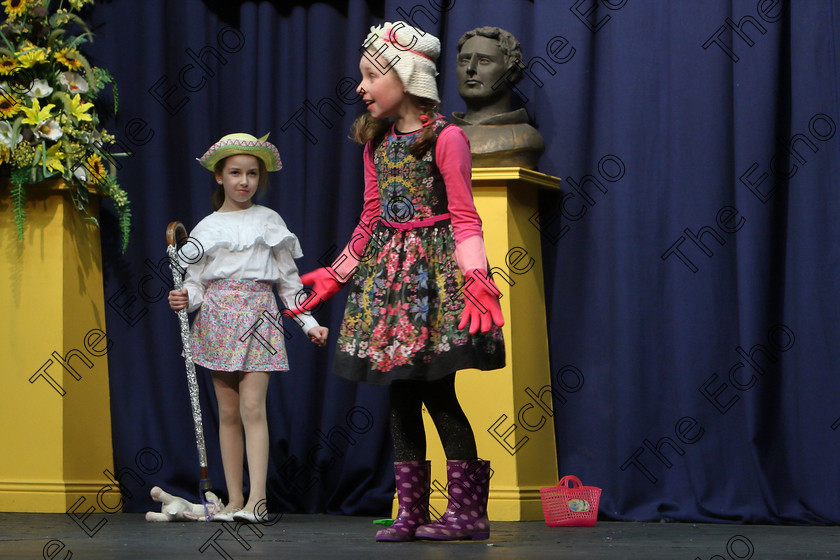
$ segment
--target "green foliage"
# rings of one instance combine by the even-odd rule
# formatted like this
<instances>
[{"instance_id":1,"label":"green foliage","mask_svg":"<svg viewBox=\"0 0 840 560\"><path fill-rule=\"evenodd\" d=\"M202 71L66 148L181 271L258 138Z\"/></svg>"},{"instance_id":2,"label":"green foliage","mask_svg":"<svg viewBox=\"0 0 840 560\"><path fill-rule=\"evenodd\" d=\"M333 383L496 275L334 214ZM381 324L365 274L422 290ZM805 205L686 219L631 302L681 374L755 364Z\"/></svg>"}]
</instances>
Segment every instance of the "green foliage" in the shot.
<instances>
[{"instance_id":1,"label":"green foliage","mask_svg":"<svg viewBox=\"0 0 840 560\"><path fill-rule=\"evenodd\" d=\"M126 203L120 213L119 211L119 223L120 227L122 244L121 245L121 250L124 254L128 246L131 224L131 218L130 203Z\"/></svg>"},{"instance_id":2,"label":"green foliage","mask_svg":"<svg viewBox=\"0 0 840 560\"><path fill-rule=\"evenodd\" d=\"M0 121L5 146L0 146L0 164L2 171L10 174L13 198L12 206L19 238L23 239L25 220L25 189L50 178L61 177L69 189L74 206L84 218L98 225L98 221L89 213L90 193L112 198L119 217L122 249L126 251L130 230L130 207L126 193L118 186L113 165L109 177L101 177L93 169L101 169L97 156L115 138L102 127L95 103L103 89L110 84L113 94L115 112L118 104L118 91L112 75L106 69L94 67L78 49L93 39L93 34L80 14L94 4L93 0L28 0L24 2L4 3L0 8L6 17L0 26L0 62L4 71L0 78L0 90L6 102ZM38 95L25 95L28 84L38 88ZM81 168L85 173L73 173Z\"/></svg>"},{"instance_id":3,"label":"green foliage","mask_svg":"<svg viewBox=\"0 0 840 560\"><path fill-rule=\"evenodd\" d=\"M19 240L23 241L24 237L25 215L26 192L22 184L13 184L11 189L12 211L14 215L17 232Z\"/></svg>"}]
</instances>

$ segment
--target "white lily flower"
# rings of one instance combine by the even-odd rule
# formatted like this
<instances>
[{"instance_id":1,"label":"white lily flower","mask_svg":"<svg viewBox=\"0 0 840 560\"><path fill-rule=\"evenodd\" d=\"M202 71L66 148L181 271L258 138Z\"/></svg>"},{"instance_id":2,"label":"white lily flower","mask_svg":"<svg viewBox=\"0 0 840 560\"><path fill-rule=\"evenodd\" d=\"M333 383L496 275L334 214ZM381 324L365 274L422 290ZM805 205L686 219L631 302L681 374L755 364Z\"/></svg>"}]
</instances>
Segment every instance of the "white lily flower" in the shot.
<instances>
[{"instance_id":1,"label":"white lily flower","mask_svg":"<svg viewBox=\"0 0 840 560\"><path fill-rule=\"evenodd\" d=\"M83 182L87 182L86 171L84 165L77 165L73 170L73 175L78 179Z\"/></svg>"},{"instance_id":2,"label":"white lily flower","mask_svg":"<svg viewBox=\"0 0 840 560\"><path fill-rule=\"evenodd\" d=\"M89 91L89 85L80 75L70 71L60 73L59 82L68 90L71 95L78 93L85 93Z\"/></svg>"},{"instance_id":3,"label":"white lily flower","mask_svg":"<svg viewBox=\"0 0 840 560\"><path fill-rule=\"evenodd\" d=\"M42 98L48 96L53 92L53 88L46 82L39 79L34 79L26 93L29 97Z\"/></svg>"},{"instance_id":4,"label":"white lily flower","mask_svg":"<svg viewBox=\"0 0 840 560\"><path fill-rule=\"evenodd\" d=\"M8 121L0 121L0 141L8 147L11 148L22 140L22 136L19 132L17 140L13 140L12 135L13 129L11 125Z\"/></svg>"},{"instance_id":5,"label":"white lily flower","mask_svg":"<svg viewBox=\"0 0 840 560\"><path fill-rule=\"evenodd\" d=\"M34 130L35 134L42 138L45 138L54 141L61 137L63 133L58 123L55 119L46 119L40 123Z\"/></svg>"}]
</instances>

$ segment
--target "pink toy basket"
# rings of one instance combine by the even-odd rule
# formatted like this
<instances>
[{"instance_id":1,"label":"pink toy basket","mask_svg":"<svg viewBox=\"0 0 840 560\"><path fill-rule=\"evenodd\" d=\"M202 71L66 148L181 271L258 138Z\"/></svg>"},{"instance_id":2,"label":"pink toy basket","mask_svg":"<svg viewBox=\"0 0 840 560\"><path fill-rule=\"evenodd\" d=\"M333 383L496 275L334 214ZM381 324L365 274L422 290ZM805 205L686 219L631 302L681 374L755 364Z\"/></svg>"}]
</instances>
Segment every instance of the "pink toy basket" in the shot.
<instances>
[{"instance_id":1,"label":"pink toy basket","mask_svg":"<svg viewBox=\"0 0 840 560\"><path fill-rule=\"evenodd\" d=\"M562 478L556 487L549 487L540 489L541 499L545 520L548 526L577 526L584 527L596 525L600 495L602 490L596 487L584 486L576 476L570 475Z\"/></svg>"}]
</instances>

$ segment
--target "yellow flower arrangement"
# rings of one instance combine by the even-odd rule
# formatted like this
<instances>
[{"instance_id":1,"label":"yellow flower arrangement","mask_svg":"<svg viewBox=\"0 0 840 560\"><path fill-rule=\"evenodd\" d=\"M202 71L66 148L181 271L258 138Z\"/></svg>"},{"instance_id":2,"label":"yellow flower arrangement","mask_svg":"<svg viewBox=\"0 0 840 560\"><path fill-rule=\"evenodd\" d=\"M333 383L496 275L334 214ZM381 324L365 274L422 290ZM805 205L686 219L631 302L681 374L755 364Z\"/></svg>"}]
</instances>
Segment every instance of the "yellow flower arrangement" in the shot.
<instances>
[{"instance_id":1,"label":"yellow flower arrangement","mask_svg":"<svg viewBox=\"0 0 840 560\"><path fill-rule=\"evenodd\" d=\"M47 52L46 50L35 45L28 41L25 41L21 46L20 54L17 58L17 60L23 68L31 68L36 64L45 61L47 57Z\"/></svg>"},{"instance_id":2,"label":"yellow flower arrangement","mask_svg":"<svg viewBox=\"0 0 840 560\"><path fill-rule=\"evenodd\" d=\"M63 153L61 150L61 144L56 143L46 151L46 168L51 171L61 172L63 173L65 169L62 163Z\"/></svg>"},{"instance_id":3,"label":"yellow flower arrangement","mask_svg":"<svg viewBox=\"0 0 840 560\"><path fill-rule=\"evenodd\" d=\"M50 104L41 109L39 101L37 98L32 100L32 106L30 107L25 106L21 107L21 111L27 116L21 120L21 124L39 125L43 121L51 116L52 110L55 106L54 104Z\"/></svg>"},{"instance_id":4,"label":"yellow flower arrangement","mask_svg":"<svg viewBox=\"0 0 840 560\"><path fill-rule=\"evenodd\" d=\"M10 20L12 20L22 15L25 11L30 0L4 0L2 4Z\"/></svg>"},{"instance_id":5,"label":"yellow flower arrangement","mask_svg":"<svg viewBox=\"0 0 840 560\"><path fill-rule=\"evenodd\" d=\"M96 154L92 154L87 160L85 164L85 169L88 175L87 180L92 183L99 184L105 180L107 176L107 172L100 156Z\"/></svg>"},{"instance_id":6,"label":"yellow flower arrangement","mask_svg":"<svg viewBox=\"0 0 840 560\"><path fill-rule=\"evenodd\" d=\"M0 75L10 75L21 66L18 61L13 55L7 54L2 54L0 57Z\"/></svg>"},{"instance_id":7,"label":"yellow flower arrangement","mask_svg":"<svg viewBox=\"0 0 840 560\"><path fill-rule=\"evenodd\" d=\"M87 211L90 192L111 197L119 216L123 251L127 246L130 229L130 204L126 194L118 185L112 155L104 147L115 140L102 126L93 103L110 83L115 112L118 100L116 88L107 70L91 66L79 47L93 37L78 11L94 4L93 0L54 0L59 6L50 12L51 0L4 0L0 3L7 19L0 24L0 173L8 177L11 185L12 210L15 216L19 239L24 239L26 187L54 177L61 177L69 187L76 208L86 217L98 223ZM82 31L74 37L67 32L70 25Z\"/></svg>"},{"instance_id":8,"label":"yellow flower arrangement","mask_svg":"<svg viewBox=\"0 0 840 560\"><path fill-rule=\"evenodd\" d=\"M65 48L55 53L55 60L65 66L69 70L77 70L83 67L83 65L80 59L80 55L79 51L73 48Z\"/></svg>"},{"instance_id":9,"label":"yellow flower arrangement","mask_svg":"<svg viewBox=\"0 0 840 560\"><path fill-rule=\"evenodd\" d=\"M19 102L15 98L8 94L0 96L0 116L4 119L9 119L19 112L20 108Z\"/></svg>"},{"instance_id":10,"label":"yellow flower arrangement","mask_svg":"<svg viewBox=\"0 0 840 560\"><path fill-rule=\"evenodd\" d=\"M78 121L92 121L92 116L87 112L93 107L93 103L84 103L81 101L80 94L76 94L74 98L71 99L70 106L67 112L68 115L73 117Z\"/></svg>"}]
</instances>

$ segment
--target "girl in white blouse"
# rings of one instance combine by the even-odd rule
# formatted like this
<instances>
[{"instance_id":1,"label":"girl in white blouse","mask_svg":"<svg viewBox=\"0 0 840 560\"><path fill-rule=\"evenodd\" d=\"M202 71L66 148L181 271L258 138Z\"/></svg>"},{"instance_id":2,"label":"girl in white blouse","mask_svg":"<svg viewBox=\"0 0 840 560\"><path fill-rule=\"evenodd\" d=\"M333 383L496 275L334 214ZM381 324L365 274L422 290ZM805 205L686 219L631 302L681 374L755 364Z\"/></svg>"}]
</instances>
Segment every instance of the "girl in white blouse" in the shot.
<instances>
[{"instance_id":1,"label":"girl in white blouse","mask_svg":"<svg viewBox=\"0 0 840 560\"><path fill-rule=\"evenodd\" d=\"M219 408L219 438L228 495L227 508L214 516L214 520L259 522L267 517L265 501L269 444L266 414L266 396L270 371L285 371L289 369L281 320L271 287L275 285L279 296L287 308L295 308L294 296L303 288L293 259L303 256L299 242L275 211L253 203L252 198L265 184L267 171L276 171L282 167L278 151L265 137L258 139L248 134L239 133L225 136L213 145L198 161L214 173L219 186L213 196L214 212L199 222L189 235L198 251L194 255L184 254L187 270L183 289L170 291L169 300L172 309L199 310L192 327L192 346L194 362L211 370ZM308 313L294 318L307 336L320 347L325 344L328 331ZM247 504L243 494L243 451L247 452L250 487Z\"/></svg>"}]
</instances>

